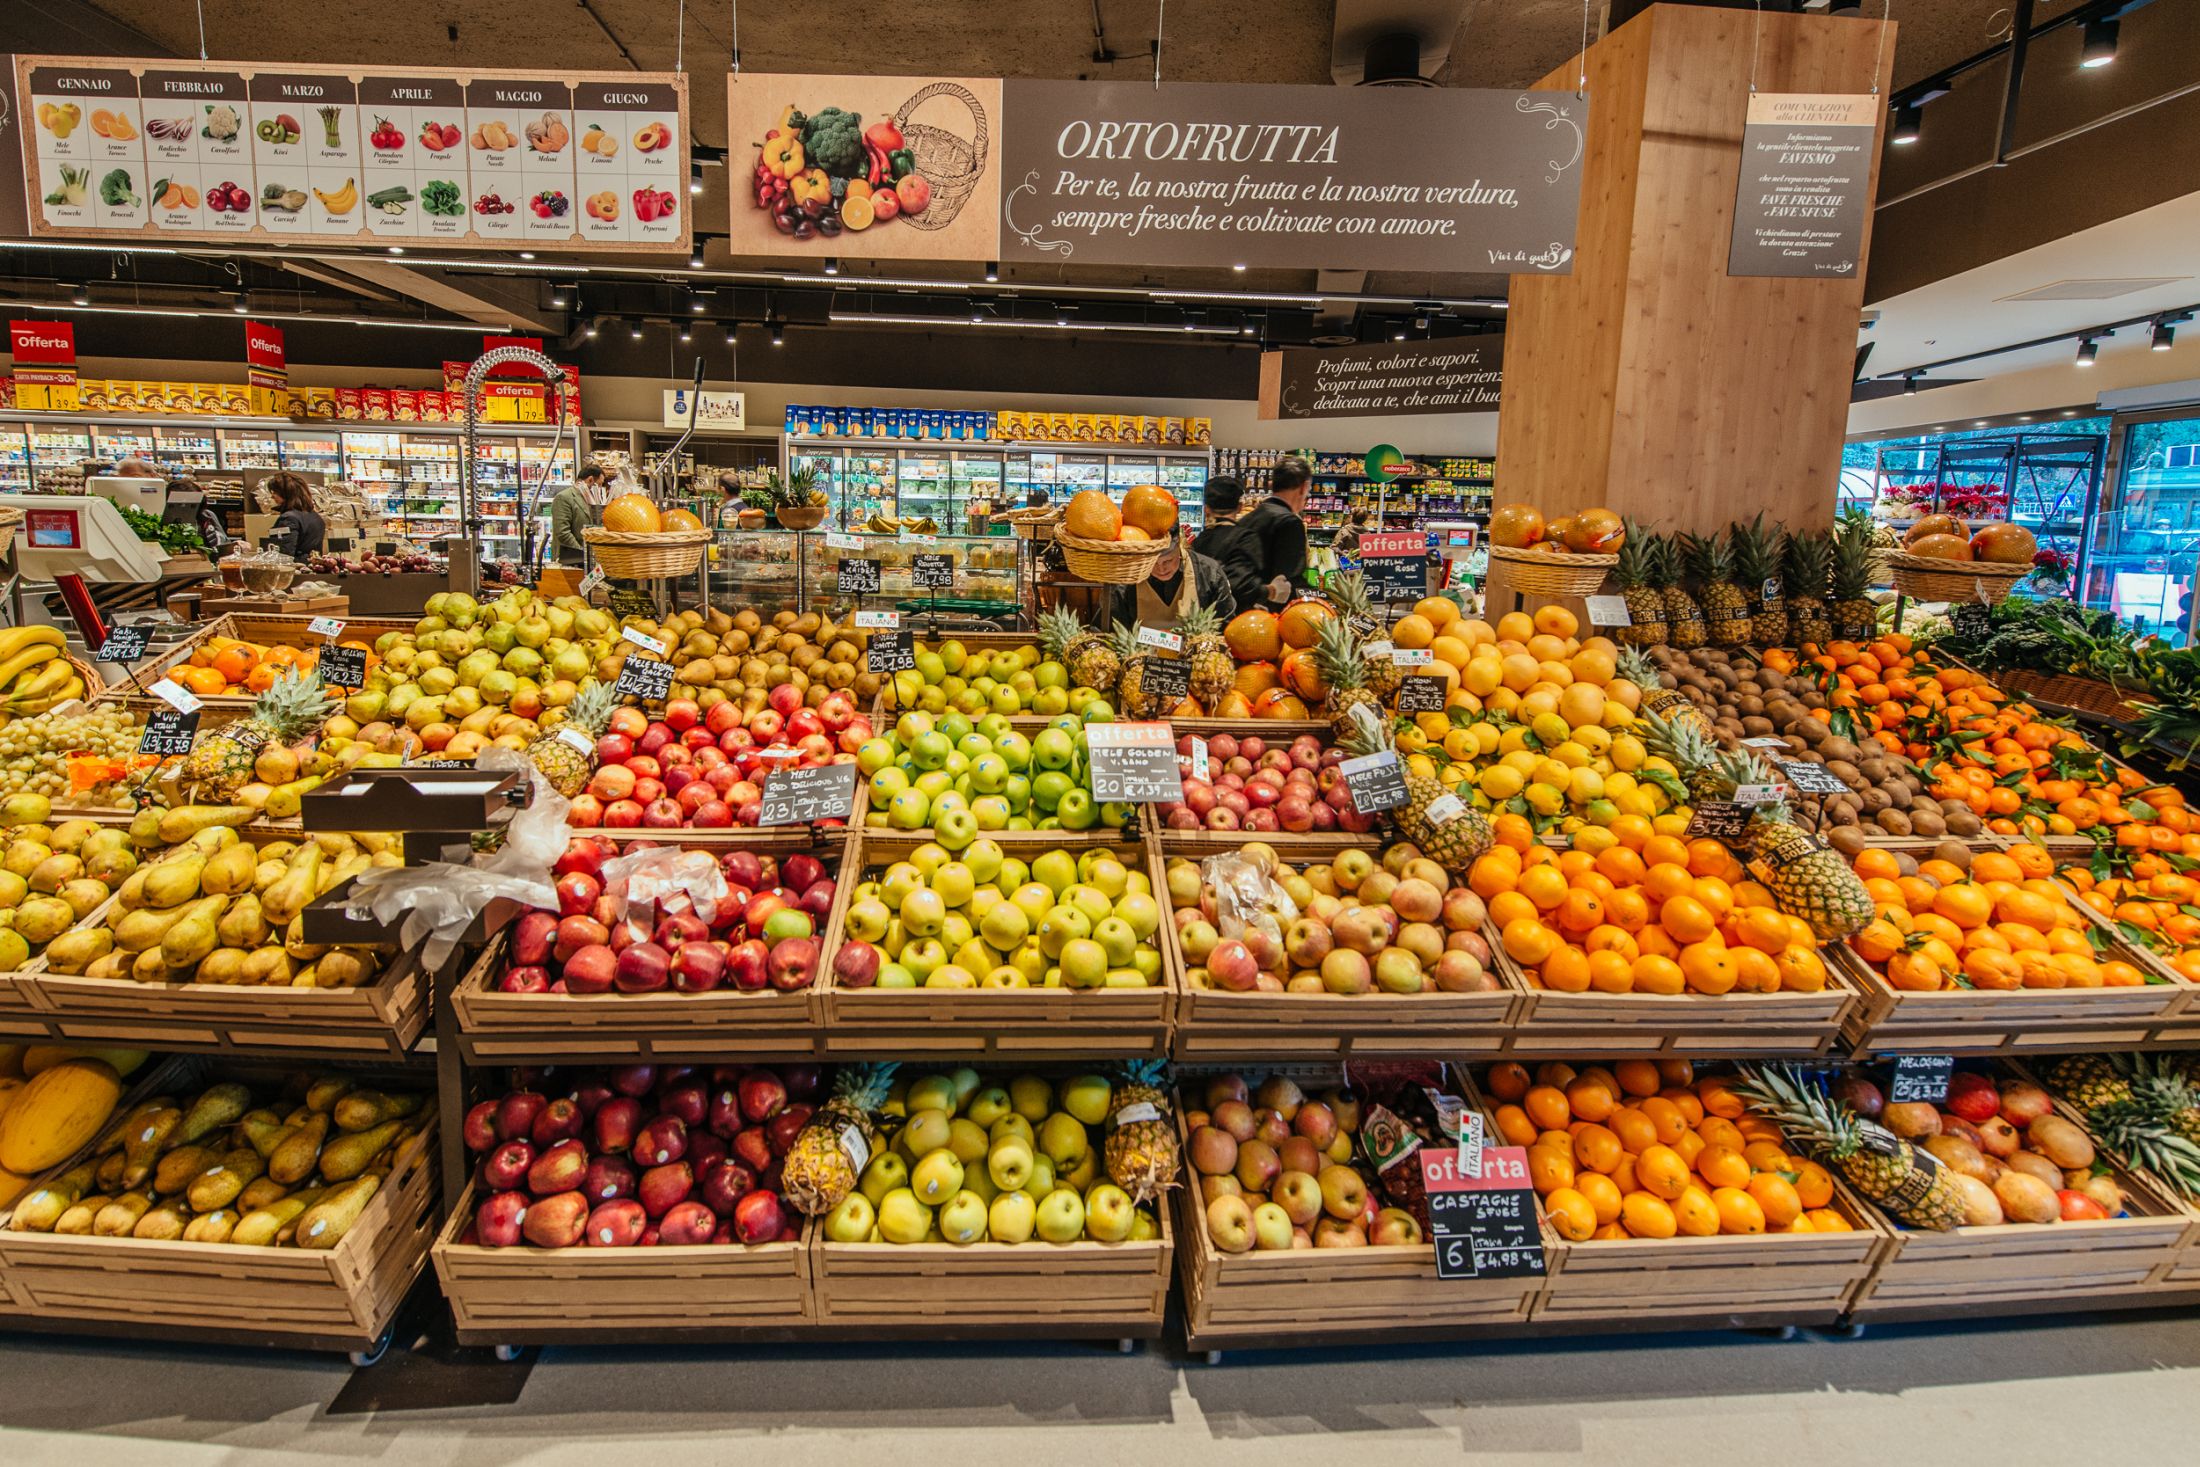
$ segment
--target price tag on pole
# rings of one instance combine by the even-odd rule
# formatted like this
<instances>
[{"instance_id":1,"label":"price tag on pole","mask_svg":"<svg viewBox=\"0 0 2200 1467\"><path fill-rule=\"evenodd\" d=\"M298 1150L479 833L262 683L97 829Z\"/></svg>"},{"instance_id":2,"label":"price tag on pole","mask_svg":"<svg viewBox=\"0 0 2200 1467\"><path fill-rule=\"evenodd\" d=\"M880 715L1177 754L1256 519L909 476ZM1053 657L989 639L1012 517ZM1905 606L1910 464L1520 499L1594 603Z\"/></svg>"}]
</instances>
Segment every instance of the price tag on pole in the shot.
<instances>
[{"instance_id":1,"label":"price tag on pole","mask_svg":"<svg viewBox=\"0 0 2200 1467\"><path fill-rule=\"evenodd\" d=\"M1730 841L1739 839L1746 834L1751 818L1751 809L1737 803L1725 801L1705 801L1695 806L1685 834L1688 838L1706 837Z\"/></svg>"},{"instance_id":2,"label":"price tag on pole","mask_svg":"<svg viewBox=\"0 0 2200 1467\"><path fill-rule=\"evenodd\" d=\"M146 722L138 748L140 754L166 757L187 754L191 752L200 720L199 711L184 712L171 709L151 710Z\"/></svg>"},{"instance_id":3,"label":"price tag on pole","mask_svg":"<svg viewBox=\"0 0 2200 1467\"><path fill-rule=\"evenodd\" d=\"M1890 1103L1927 1102L1938 1105L1947 1099L1955 1067L1955 1057L1951 1054L1905 1055L1896 1057L1887 1096Z\"/></svg>"},{"instance_id":4,"label":"price tag on pole","mask_svg":"<svg viewBox=\"0 0 2200 1467\"><path fill-rule=\"evenodd\" d=\"M1404 805L1409 798L1401 762L1394 751L1386 750L1342 761L1338 768L1346 782L1356 810L1362 814L1375 814Z\"/></svg>"},{"instance_id":5,"label":"price tag on pole","mask_svg":"<svg viewBox=\"0 0 2200 1467\"><path fill-rule=\"evenodd\" d=\"M1401 682L1397 697L1397 712L1404 714L1444 711L1447 699L1447 689L1443 679L1432 676L1408 676Z\"/></svg>"},{"instance_id":6,"label":"price tag on pole","mask_svg":"<svg viewBox=\"0 0 2200 1467\"><path fill-rule=\"evenodd\" d=\"M111 630L107 638L94 655L94 661L118 664L134 662L143 656L148 640L148 630L142 626L117 626Z\"/></svg>"},{"instance_id":7,"label":"price tag on pole","mask_svg":"<svg viewBox=\"0 0 2200 1467\"><path fill-rule=\"evenodd\" d=\"M1969 638L1983 637L1990 629L1990 608L1974 599L1949 603L1948 614L1953 635Z\"/></svg>"},{"instance_id":8,"label":"price tag on pole","mask_svg":"<svg viewBox=\"0 0 2200 1467\"><path fill-rule=\"evenodd\" d=\"M778 770L767 774L761 791L759 826L802 825L828 819L848 819L854 811L856 765L850 764L829 764L807 768Z\"/></svg>"},{"instance_id":9,"label":"price tag on pole","mask_svg":"<svg viewBox=\"0 0 2200 1467\"><path fill-rule=\"evenodd\" d=\"M1124 722L1088 725L1084 731L1090 760L1090 789L1096 800L1141 803L1181 800L1182 783L1170 725L1159 722Z\"/></svg>"},{"instance_id":10,"label":"price tag on pole","mask_svg":"<svg viewBox=\"0 0 2200 1467\"><path fill-rule=\"evenodd\" d=\"M324 683L352 688L362 688L365 682L367 653L364 648L340 646L332 642L322 644L319 657L319 673Z\"/></svg>"},{"instance_id":11,"label":"price tag on pole","mask_svg":"<svg viewBox=\"0 0 2200 1467\"><path fill-rule=\"evenodd\" d=\"M314 618L310 621L308 630L314 634L332 640L341 634L346 624L342 619L324 616Z\"/></svg>"},{"instance_id":12,"label":"price tag on pole","mask_svg":"<svg viewBox=\"0 0 2200 1467\"><path fill-rule=\"evenodd\" d=\"M1613 627L1627 627L1633 624L1623 595L1592 595L1584 598L1589 622L1592 626Z\"/></svg>"},{"instance_id":13,"label":"price tag on pole","mask_svg":"<svg viewBox=\"0 0 2200 1467\"><path fill-rule=\"evenodd\" d=\"M954 582L954 561L952 555L942 553L920 554L912 557L912 584L918 589L951 589Z\"/></svg>"},{"instance_id":14,"label":"price tag on pole","mask_svg":"<svg viewBox=\"0 0 2200 1467\"><path fill-rule=\"evenodd\" d=\"M646 702L662 700L668 696L673 683L674 669L670 663L638 653L628 653L621 666L614 688L615 695L621 698L636 698Z\"/></svg>"},{"instance_id":15,"label":"price tag on pole","mask_svg":"<svg viewBox=\"0 0 2200 1467\"><path fill-rule=\"evenodd\" d=\"M843 595L873 594L880 590L880 562L874 559L844 558L837 563L836 576L836 593Z\"/></svg>"},{"instance_id":16,"label":"price tag on pole","mask_svg":"<svg viewBox=\"0 0 2200 1467\"><path fill-rule=\"evenodd\" d=\"M1189 663L1179 659L1153 658L1146 662L1143 674L1144 689L1148 696L1159 701L1163 708L1173 708L1177 702L1189 695Z\"/></svg>"},{"instance_id":17,"label":"price tag on pole","mask_svg":"<svg viewBox=\"0 0 2200 1467\"><path fill-rule=\"evenodd\" d=\"M915 668L914 633L904 630L881 636L876 634L870 639L866 651L866 669L872 673L887 674Z\"/></svg>"},{"instance_id":18,"label":"price tag on pole","mask_svg":"<svg viewBox=\"0 0 2200 1467\"><path fill-rule=\"evenodd\" d=\"M1486 1279L1539 1276L1547 1272L1542 1236L1524 1147L1481 1147L1479 1176L1465 1175L1455 1151L1425 1146L1415 1156L1422 1169L1439 1279Z\"/></svg>"}]
</instances>

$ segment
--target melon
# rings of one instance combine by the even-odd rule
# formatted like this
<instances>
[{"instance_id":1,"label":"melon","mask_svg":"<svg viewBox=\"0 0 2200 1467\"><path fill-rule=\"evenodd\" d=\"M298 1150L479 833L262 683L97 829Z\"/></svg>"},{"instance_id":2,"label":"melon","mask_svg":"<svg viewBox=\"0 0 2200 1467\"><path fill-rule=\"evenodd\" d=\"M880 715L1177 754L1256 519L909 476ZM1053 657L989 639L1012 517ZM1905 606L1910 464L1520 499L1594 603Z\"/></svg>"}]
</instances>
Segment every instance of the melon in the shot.
<instances>
[{"instance_id":1,"label":"melon","mask_svg":"<svg viewBox=\"0 0 2200 1467\"><path fill-rule=\"evenodd\" d=\"M1123 522L1120 510L1104 491L1087 489L1080 491L1071 498L1064 514L1063 526L1071 535L1089 540L1113 542L1119 537Z\"/></svg>"},{"instance_id":2,"label":"melon","mask_svg":"<svg viewBox=\"0 0 2200 1467\"><path fill-rule=\"evenodd\" d=\"M1904 544L1908 545L1928 535L1962 535L1964 531L1963 523L1950 514L1929 514L1914 522L1904 533Z\"/></svg>"},{"instance_id":3,"label":"melon","mask_svg":"<svg viewBox=\"0 0 2200 1467\"><path fill-rule=\"evenodd\" d=\"M684 509L674 508L664 512L661 517L661 529L668 531L697 531L705 529L703 522L696 514Z\"/></svg>"},{"instance_id":4,"label":"melon","mask_svg":"<svg viewBox=\"0 0 2200 1467\"><path fill-rule=\"evenodd\" d=\"M2032 533L2021 526L2005 522L1998 522L1983 526L1970 538L1969 547L1972 554L1979 561L2001 564L2031 564L2037 552L2037 543Z\"/></svg>"},{"instance_id":5,"label":"melon","mask_svg":"<svg viewBox=\"0 0 2200 1467\"><path fill-rule=\"evenodd\" d=\"M1491 514L1489 532L1491 543L1508 548L1525 548L1545 539L1546 527L1542 514L1534 507L1521 502L1497 507Z\"/></svg>"},{"instance_id":6,"label":"melon","mask_svg":"<svg viewBox=\"0 0 2200 1467\"><path fill-rule=\"evenodd\" d=\"M1951 534L1933 534L1921 537L1905 546L1906 551L1915 556L1963 561L1972 560L1971 543L1960 536Z\"/></svg>"},{"instance_id":7,"label":"melon","mask_svg":"<svg viewBox=\"0 0 2200 1467\"><path fill-rule=\"evenodd\" d=\"M658 506L645 494L631 493L611 499L603 508L602 525L604 529L622 533L657 533L665 528Z\"/></svg>"},{"instance_id":8,"label":"melon","mask_svg":"<svg viewBox=\"0 0 2200 1467\"><path fill-rule=\"evenodd\" d=\"M113 1067L97 1059L70 1059L47 1068L27 1083L0 1117L0 1169L21 1175L34 1175L60 1163L91 1142L103 1128L122 1095L122 1082Z\"/></svg>"},{"instance_id":9,"label":"melon","mask_svg":"<svg viewBox=\"0 0 2200 1467\"><path fill-rule=\"evenodd\" d=\"M1124 495L1120 512L1124 526L1138 528L1154 539L1164 538L1178 523L1179 507L1175 496L1164 488L1149 483L1131 486Z\"/></svg>"}]
</instances>

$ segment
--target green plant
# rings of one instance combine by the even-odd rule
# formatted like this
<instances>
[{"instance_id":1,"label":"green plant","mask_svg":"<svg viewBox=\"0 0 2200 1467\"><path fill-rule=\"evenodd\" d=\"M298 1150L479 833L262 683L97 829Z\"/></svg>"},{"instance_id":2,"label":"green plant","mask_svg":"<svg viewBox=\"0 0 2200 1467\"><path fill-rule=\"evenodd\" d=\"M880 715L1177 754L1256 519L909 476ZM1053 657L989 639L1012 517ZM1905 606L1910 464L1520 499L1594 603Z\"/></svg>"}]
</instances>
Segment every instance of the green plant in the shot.
<instances>
[{"instance_id":1,"label":"green plant","mask_svg":"<svg viewBox=\"0 0 2200 1467\"><path fill-rule=\"evenodd\" d=\"M195 527L185 524L166 523L148 512L126 505L118 507L135 535L142 541L159 544L173 555L196 551L203 552L207 546Z\"/></svg>"}]
</instances>

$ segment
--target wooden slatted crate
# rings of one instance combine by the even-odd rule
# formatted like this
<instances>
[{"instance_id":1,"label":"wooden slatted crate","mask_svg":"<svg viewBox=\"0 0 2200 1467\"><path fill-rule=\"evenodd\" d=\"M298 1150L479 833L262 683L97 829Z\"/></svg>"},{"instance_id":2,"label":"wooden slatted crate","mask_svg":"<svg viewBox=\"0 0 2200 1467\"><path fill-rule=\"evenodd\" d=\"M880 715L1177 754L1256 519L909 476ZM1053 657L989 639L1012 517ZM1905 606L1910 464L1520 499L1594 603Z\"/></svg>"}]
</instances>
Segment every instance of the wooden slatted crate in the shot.
<instances>
[{"instance_id":1,"label":"wooden slatted crate","mask_svg":"<svg viewBox=\"0 0 2200 1467\"><path fill-rule=\"evenodd\" d=\"M470 1184L433 1246L433 1264L463 1345L497 1345L614 1339L624 1335L773 1336L813 1323L808 1224L803 1240L760 1244L548 1249L525 1246L490 1248L470 1240L478 1192Z\"/></svg>"}]
</instances>

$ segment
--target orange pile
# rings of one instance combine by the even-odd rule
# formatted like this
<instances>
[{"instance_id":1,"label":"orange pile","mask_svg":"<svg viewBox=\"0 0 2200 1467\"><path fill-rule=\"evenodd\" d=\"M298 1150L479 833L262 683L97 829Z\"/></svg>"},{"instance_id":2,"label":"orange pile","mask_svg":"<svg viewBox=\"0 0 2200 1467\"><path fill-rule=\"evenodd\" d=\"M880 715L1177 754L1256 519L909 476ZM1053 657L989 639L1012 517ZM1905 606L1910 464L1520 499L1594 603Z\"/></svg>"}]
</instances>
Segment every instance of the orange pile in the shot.
<instances>
[{"instance_id":1,"label":"orange pile","mask_svg":"<svg viewBox=\"0 0 2200 1467\"><path fill-rule=\"evenodd\" d=\"M1694 1079L1687 1060L1634 1060L1576 1068L1547 1062L1532 1072L1515 1063L1493 1064L1482 1077L1482 1088L1498 1105L1494 1117L1504 1144L1526 1147L1531 1181L1555 1232L1570 1243L1633 1238L1854 1231L1851 1222L1832 1207L1834 1180L1822 1166L1787 1149L1778 1127L1755 1115L1721 1079Z\"/></svg>"},{"instance_id":2,"label":"orange pile","mask_svg":"<svg viewBox=\"0 0 2200 1467\"><path fill-rule=\"evenodd\" d=\"M2162 956L2175 971L2194 982L2200 982L2200 918L2191 914L2200 902L2200 880L2165 867L2143 878L2112 876L2096 879L2089 867L2070 864L2056 873L2086 904L2116 925L2119 934L2130 942Z\"/></svg>"},{"instance_id":3,"label":"orange pile","mask_svg":"<svg viewBox=\"0 0 2200 1467\"><path fill-rule=\"evenodd\" d=\"M1899 991L1932 992L1966 987L1985 990L2124 987L2144 985L2147 976L2129 962L2096 958L2087 923L2049 876L2052 861L2039 847L2026 845L2012 851L1975 854L1968 874L1951 862L1935 859L1919 862L1914 876L1902 876L1895 856L1883 850L1865 850L1851 862L1877 907L1878 917L1848 941L1851 949Z\"/></svg>"},{"instance_id":4,"label":"orange pile","mask_svg":"<svg viewBox=\"0 0 2200 1467\"><path fill-rule=\"evenodd\" d=\"M1498 830L1498 842L1471 867L1467 883L1486 903L1503 949L1540 987L1561 992L1695 994L1819 992L1827 985L1827 972L1809 924L1779 911L1765 888L1749 878L1730 850L1719 841L1652 834L1647 820L1625 816L1611 827L1618 842L1594 855L1580 849L1561 852L1523 838L1525 822Z\"/></svg>"},{"instance_id":5,"label":"orange pile","mask_svg":"<svg viewBox=\"0 0 2200 1467\"><path fill-rule=\"evenodd\" d=\"M195 648L186 661L169 669L163 676L197 696L250 696L266 691L285 669L312 670L319 666L320 646L298 647L280 644L269 645L215 636ZM370 671L377 660L366 642L348 640L338 644L367 651Z\"/></svg>"}]
</instances>

